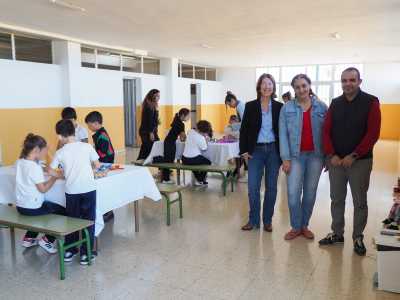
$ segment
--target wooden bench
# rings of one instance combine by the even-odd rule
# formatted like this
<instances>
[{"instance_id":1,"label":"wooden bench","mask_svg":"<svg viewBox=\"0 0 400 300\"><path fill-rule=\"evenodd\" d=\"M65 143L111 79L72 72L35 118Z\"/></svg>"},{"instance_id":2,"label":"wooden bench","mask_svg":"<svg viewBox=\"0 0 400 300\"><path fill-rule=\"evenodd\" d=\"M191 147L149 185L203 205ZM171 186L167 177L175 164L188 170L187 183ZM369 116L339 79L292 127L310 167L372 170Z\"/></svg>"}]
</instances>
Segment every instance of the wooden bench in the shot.
<instances>
[{"instance_id":1,"label":"wooden bench","mask_svg":"<svg viewBox=\"0 0 400 300\"><path fill-rule=\"evenodd\" d=\"M224 196L226 195L226 191L228 182L232 183L231 184L231 191L234 191L234 179L233 173L236 167L235 165L218 166L212 165L185 165L181 163L154 163L143 165L142 161L131 162L137 166L141 166L152 167L162 169L174 169L178 171L177 176L177 182L180 186L180 170L194 171L216 173L221 174L222 178L222 191Z\"/></svg>"},{"instance_id":2,"label":"wooden bench","mask_svg":"<svg viewBox=\"0 0 400 300\"><path fill-rule=\"evenodd\" d=\"M158 183L157 186L159 190L161 195L165 198L167 206L167 224L169 227L170 223L170 212L171 204L176 203L174 202L179 202L179 217L183 219L183 213L182 196L181 191L186 188L183 186L176 185L172 184L166 184ZM178 193L178 198L174 200L170 199L171 194L175 194L173 193Z\"/></svg>"},{"instance_id":3,"label":"wooden bench","mask_svg":"<svg viewBox=\"0 0 400 300\"><path fill-rule=\"evenodd\" d=\"M79 246L86 243L88 255L88 263L91 264L91 256L92 254L89 235L87 228L95 223L92 221L51 214L40 216L27 216L19 214L15 208L0 204L0 225L4 225L10 227L10 234L14 236L14 228L17 228L27 230L54 236L57 240L58 246L59 259L60 277L61 280L65 279L65 272L64 257L65 251L71 248ZM64 244L64 240L65 236L76 231L82 231L82 239L74 243L67 245Z\"/></svg>"}]
</instances>

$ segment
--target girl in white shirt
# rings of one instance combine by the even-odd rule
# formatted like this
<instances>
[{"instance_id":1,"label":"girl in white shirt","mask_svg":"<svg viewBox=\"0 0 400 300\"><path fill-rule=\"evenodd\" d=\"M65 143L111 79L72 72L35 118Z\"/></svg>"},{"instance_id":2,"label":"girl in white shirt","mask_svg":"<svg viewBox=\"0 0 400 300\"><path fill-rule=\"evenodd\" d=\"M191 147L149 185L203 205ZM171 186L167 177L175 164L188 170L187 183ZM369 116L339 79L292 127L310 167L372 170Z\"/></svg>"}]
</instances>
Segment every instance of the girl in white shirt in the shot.
<instances>
[{"instance_id":1,"label":"girl in white shirt","mask_svg":"<svg viewBox=\"0 0 400 300\"><path fill-rule=\"evenodd\" d=\"M48 151L47 143L43 137L29 133L24 141L20 158L16 163L16 203L17 211L21 214L31 216L36 216L54 213L61 214L65 214L65 209L61 206L51 202L45 201L45 194L53 185L57 179L62 175L52 172L50 178L46 181L42 167L38 162L45 159ZM55 240L54 236L45 235L39 241L37 238L38 232L27 231L22 242L22 246L27 248L38 245L49 253L53 254L57 252L57 248L53 244Z\"/></svg>"},{"instance_id":2,"label":"girl in white shirt","mask_svg":"<svg viewBox=\"0 0 400 300\"><path fill-rule=\"evenodd\" d=\"M200 120L196 125L196 129L192 129L188 131L187 137L183 154L182 159L183 164L188 165L211 165L211 161L202 155L202 151L207 150L207 142L212 136L212 129L211 125L208 121L204 120ZM208 184L206 180L207 172L194 172L193 173L197 182L194 183L197 185L206 185Z\"/></svg>"}]
</instances>

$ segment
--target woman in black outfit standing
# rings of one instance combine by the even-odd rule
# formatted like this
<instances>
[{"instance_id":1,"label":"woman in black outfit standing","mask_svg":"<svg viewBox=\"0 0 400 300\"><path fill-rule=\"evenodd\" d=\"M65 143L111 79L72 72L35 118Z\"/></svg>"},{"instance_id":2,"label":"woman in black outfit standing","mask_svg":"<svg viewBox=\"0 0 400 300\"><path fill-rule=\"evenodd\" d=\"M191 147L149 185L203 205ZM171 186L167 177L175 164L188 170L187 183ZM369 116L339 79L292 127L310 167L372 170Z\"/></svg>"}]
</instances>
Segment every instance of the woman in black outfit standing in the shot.
<instances>
[{"instance_id":1,"label":"woman in black outfit standing","mask_svg":"<svg viewBox=\"0 0 400 300\"><path fill-rule=\"evenodd\" d=\"M171 124L171 128L168 133L164 141L164 156L158 156L153 158L153 163L172 163L175 161L176 151L176 142L179 136L181 141L186 141L185 127L184 123L189 119L190 113L189 109L185 108L181 108L175 116ZM174 183L170 179L170 175L171 171L168 169L162 169L162 183Z\"/></svg>"},{"instance_id":2,"label":"woman in black outfit standing","mask_svg":"<svg viewBox=\"0 0 400 300\"><path fill-rule=\"evenodd\" d=\"M139 130L139 134L141 138L142 142L139 153L138 160L146 159L150 153L154 142L159 140L158 134L159 116L158 108L158 104L160 97L160 91L156 89L151 89L147 94L143 102L142 107L142 113L141 124Z\"/></svg>"}]
</instances>

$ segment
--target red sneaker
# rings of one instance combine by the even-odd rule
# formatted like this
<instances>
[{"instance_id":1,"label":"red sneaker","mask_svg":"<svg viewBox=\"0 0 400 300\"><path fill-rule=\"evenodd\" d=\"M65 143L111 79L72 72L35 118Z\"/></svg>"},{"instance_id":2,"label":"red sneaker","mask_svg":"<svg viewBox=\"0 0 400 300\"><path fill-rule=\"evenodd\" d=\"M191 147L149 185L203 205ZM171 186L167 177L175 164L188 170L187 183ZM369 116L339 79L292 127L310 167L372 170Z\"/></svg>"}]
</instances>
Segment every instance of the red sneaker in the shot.
<instances>
[{"instance_id":1,"label":"red sneaker","mask_svg":"<svg viewBox=\"0 0 400 300\"><path fill-rule=\"evenodd\" d=\"M308 239L314 239L314 233L311 231L306 227L302 229L302 233L305 238Z\"/></svg>"},{"instance_id":2,"label":"red sneaker","mask_svg":"<svg viewBox=\"0 0 400 300\"><path fill-rule=\"evenodd\" d=\"M291 229L290 231L285 234L284 239L286 240L290 240L294 239L302 234L302 231L300 230Z\"/></svg>"}]
</instances>

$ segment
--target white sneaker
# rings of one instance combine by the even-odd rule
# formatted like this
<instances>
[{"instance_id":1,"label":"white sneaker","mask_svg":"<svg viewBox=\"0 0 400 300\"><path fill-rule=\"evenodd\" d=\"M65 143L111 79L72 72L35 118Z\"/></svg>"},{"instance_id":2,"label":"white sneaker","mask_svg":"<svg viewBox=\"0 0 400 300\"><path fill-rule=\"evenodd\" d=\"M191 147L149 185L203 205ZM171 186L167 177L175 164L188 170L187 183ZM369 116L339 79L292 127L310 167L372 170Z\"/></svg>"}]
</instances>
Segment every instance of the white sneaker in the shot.
<instances>
[{"instance_id":1,"label":"white sneaker","mask_svg":"<svg viewBox=\"0 0 400 300\"><path fill-rule=\"evenodd\" d=\"M50 254L54 254L57 253L57 249L53 243L49 242L47 238L44 236L40 239L39 244L39 246L43 249Z\"/></svg>"},{"instance_id":2,"label":"white sneaker","mask_svg":"<svg viewBox=\"0 0 400 300\"><path fill-rule=\"evenodd\" d=\"M197 187L203 186L203 183L196 180L195 179L193 185Z\"/></svg>"},{"instance_id":3,"label":"white sneaker","mask_svg":"<svg viewBox=\"0 0 400 300\"><path fill-rule=\"evenodd\" d=\"M26 248L31 248L29 247L37 246L38 244L38 240L35 238L30 238L24 237L23 241L22 242L22 246Z\"/></svg>"}]
</instances>

